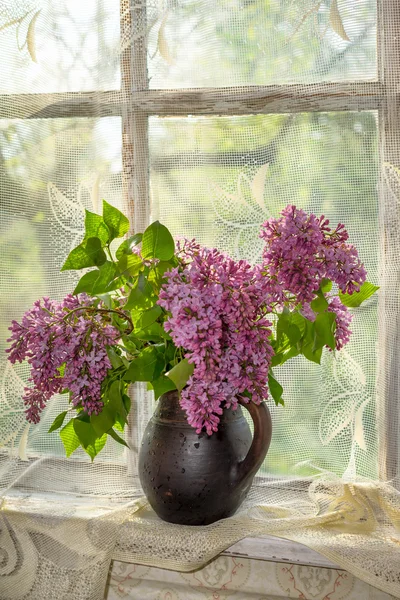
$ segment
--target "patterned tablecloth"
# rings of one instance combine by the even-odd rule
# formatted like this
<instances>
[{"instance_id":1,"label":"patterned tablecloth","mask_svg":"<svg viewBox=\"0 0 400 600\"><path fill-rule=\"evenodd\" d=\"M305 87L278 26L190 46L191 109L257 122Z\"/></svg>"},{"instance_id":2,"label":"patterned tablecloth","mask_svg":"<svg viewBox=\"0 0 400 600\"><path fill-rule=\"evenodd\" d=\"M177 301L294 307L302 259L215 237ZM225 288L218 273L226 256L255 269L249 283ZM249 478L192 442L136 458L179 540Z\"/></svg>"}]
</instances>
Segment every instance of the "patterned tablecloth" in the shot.
<instances>
[{"instance_id":1,"label":"patterned tablecloth","mask_svg":"<svg viewBox=\"0 0 400 600\"><path fill-rule=\"evenodd\" d=\"M312 600L391 600L395 598L368 585L343 570L317 567L286 563L278 563L221 555L204 568L192 573L182 573L150 567L114 561L110 572L105 600L273 600L289 599Z\"/></svg>"}]
</instances>

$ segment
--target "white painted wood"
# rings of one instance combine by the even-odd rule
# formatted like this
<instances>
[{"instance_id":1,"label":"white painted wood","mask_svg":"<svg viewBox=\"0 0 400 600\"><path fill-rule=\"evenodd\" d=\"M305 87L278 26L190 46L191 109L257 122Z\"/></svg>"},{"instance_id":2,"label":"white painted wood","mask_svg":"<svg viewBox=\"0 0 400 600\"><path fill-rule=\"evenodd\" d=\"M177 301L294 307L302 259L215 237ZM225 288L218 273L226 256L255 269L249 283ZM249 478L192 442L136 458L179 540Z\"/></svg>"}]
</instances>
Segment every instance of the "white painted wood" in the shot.
<instances>
[{"instance_id":1,"label":"white painted wood","mask_svg":"<svg viewBox=\"0 0 400 600\"><path fill-rule=\"evenodd\" d=\"M184 90L150 90L146 92L139 92L132 97L132 102L135 107L145 110L148 114L162 115L230 115L281 113L317 111L365 110L376 109L381 105L384 89L382 85L376 82L350 83L341 82L335 83L276 85L226 88L208 88Z\"/></svg>"},{"instance_id":2,"label":"white painted wood","mask_svg":"<svg viewBox=\"0 0 400 600\"><path fill-rule=\"evenodd\" d=\"M91 118L109 116L117 116L121 115L123 104L121 90L94 92L51 93L29 94L6 94L0 95L0 118L12 119L16 118L21 119L56 118L85 117Z\"/></svg>"},{"instance_id":3,"label":"white painted wood","mask_svg":"<svg viewBox=\"0 0 400 600\"><path fill-rule=\"evenodd\" d=\"M144 230L148 226L150 209L149 180L148 115L139 109L135 109L131 103L122 103L119 108L122 119L122 157L123 209L130 219L131 229L129 234ZM121 97L128 98L134 89L146 90L148 86L147 45L146 33L142 37L139 32L146 32L146 3L141 0L120 0L121 28L121 38L134 40L123 52L121 56ZM138 455L143 428L149 417L147 413L149 407L143 400L141 391L137 384L130 386L131 410L128 418L127 433L130 450L126 452L129 475L137 474L138 464Z\"/></svg>"},{"instance_id":4,"label":"white painted wood","mask_svg":"<svg viewBox=\"0 0 400 600\"><path fill-rule=\"evenodd\" d=\"M378 364L377 374L379 439L379 474L382 479L391 481L393 485L400 487L400 317L398 299L398 283L400 275L398 252L400 229L400 185L397 191L397 205L382 176L379 207L381 236L381 280L382 290L379 297L378 320L379 339L377 356ZM400 3L396 0L383 0L379 2L378 21L379 42L378 46L380 78L384 86L384 100L381 104L379 112L380 136L380 161L382 166L387 162L400 168ZM390 276L386 277L387 265L391 268ZM393 274L396 269L397 277Z\"/></svg>"},{"instance_id":5,"label":"white painted wood","mask_svg":"<svg viewBox=\"0 0 400 600\"><path fill-rule=\"evenodd\" d=\"M122 121L122 151L125 211L129 215L131 223L131 234L137 231L143 231L148 224L150 208L149 193L149 157L148 134L148 115L139 107L135 107L130 103L125 103L120 106ZM147 45L147 33L139 34L147 31L146 3L141 0L121 0L121 29L124 33L122 39L133 39L132 44L125 49L121 57L121 79L122 83L121 96L128 99L137 90L148 90Z\"/></svg>"},{"instance_id":6,"label":"white painted wood","mask_svg":"<svg viewBox=\"0 0 400 600\"><path fill-rule=\"evenodd\" d=\"M130 108L148 115L170 116L205 115L233 115L320 111L365 110L373 110L381 107L385 96L385 86L378 82L301 84L238 87L167 90L146 90L146 81L138 82L128 89L101 92L5 95L0 96L0 118L51 118L119 116L128 108L124 98L130 97ZM122 57L124 86L128 81L126 74L126 53ZM135 78L139 80L138 69L140 62L135 62Z\"/></svg>"}]
</instances>

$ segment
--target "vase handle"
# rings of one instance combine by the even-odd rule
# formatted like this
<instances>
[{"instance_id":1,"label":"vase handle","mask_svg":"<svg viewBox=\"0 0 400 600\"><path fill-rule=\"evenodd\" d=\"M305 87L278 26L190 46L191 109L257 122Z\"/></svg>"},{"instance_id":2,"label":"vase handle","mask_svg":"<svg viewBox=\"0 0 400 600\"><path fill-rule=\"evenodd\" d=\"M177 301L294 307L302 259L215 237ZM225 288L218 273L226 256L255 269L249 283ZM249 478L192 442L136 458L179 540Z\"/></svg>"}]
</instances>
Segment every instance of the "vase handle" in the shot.
<instances>
[{"instance_id":1,"label":"vase handle","mask_svg":"<svg viewBox=\"0 0 400 600\"><path fill-rule=\"evenodd\" d=\"M249 450L244 460L239 463L238 470L239 482L247 478L253 478L264 460L270 444L272 433L272 425L271 416L267 406L263 401L259 406L251 402L246 403L239 399L239 404L249 412L254 424L254 429L253 440Z\"/></svg>"}]
</instances>

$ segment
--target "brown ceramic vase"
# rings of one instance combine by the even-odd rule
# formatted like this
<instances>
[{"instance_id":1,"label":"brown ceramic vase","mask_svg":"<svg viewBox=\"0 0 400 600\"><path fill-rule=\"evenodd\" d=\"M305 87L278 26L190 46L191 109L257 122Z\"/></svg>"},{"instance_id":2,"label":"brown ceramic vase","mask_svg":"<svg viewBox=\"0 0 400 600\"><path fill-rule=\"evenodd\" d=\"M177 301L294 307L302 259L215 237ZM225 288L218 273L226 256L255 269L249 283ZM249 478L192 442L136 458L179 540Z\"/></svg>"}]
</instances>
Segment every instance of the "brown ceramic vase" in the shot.
<instances>
[{"instance_id":1,"label":"brown ceramic vase","mask_svg":"<svg viewBox=\"0 0 400 600\"><path fill-rule=\"evenodd\" d=\"M145 431L139 455L139 475L144 492L151 506L160 518L169 522L188 525L206 525L233 514L246 497L253 479L268 451L272 430L270 413L264 402L260 405L240 403L249 411L254 424L254 438L240 407L236 411L226 410L221 417L218 431L211 436L204 433L199 434L187 423L186 414L180 407L178 393L172 390L159 398L155 412Z\"/></svg>"}]
</instances>

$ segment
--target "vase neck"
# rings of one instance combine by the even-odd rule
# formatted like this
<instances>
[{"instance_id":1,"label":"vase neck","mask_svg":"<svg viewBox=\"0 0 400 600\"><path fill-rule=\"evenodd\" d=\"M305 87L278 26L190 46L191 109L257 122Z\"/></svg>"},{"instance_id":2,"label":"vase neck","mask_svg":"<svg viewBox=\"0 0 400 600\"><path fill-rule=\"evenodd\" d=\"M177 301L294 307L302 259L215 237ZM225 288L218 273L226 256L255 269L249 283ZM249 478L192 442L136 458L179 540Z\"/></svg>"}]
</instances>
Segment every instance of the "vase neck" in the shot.
<instances>
[{"instance_id":1,"label":"vase neck","mask_svg":"<svg viewBox=\"0 0 400 600\"><path fill-rule=\"evenodd\" d=\"M187 422L187 415L185 410L181 408L179 393L177 390L173 390L162 395L156 402L156 407L153 418L160 421L191 426ZM222 425L231 421L244 418L240 405L236 411L226 409L220 417L220 424Z\"/></svg>"}]
</instances>

